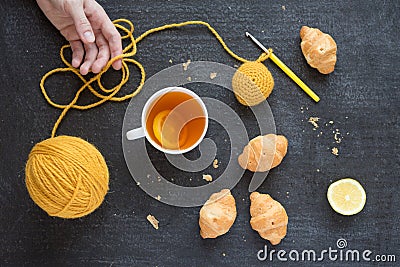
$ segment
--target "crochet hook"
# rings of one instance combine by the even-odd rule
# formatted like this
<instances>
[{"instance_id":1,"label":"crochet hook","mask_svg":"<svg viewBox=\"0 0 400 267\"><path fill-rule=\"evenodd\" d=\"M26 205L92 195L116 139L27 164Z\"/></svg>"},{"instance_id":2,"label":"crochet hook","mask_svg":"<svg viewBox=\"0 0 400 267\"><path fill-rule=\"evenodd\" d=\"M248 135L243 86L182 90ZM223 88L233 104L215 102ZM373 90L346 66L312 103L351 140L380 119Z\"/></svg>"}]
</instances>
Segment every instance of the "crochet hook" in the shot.
<instances>
[{"instance_id":1,"label":"crochet hook","mask_svg":"<svg viewBox=\"0 0 400 267\"><path fill-rule=\"evenodd\" d=\"M320 99L317 94L310 89L297 75L278 58L272 51L273 50L269 50L264 46L253 36L248 32L246 32L246 36L251 38L253 42L257 44L265 53L269 54L269 58L282 70L306 93L316 102L319 102Z\"/></svg>"}]
</instances>

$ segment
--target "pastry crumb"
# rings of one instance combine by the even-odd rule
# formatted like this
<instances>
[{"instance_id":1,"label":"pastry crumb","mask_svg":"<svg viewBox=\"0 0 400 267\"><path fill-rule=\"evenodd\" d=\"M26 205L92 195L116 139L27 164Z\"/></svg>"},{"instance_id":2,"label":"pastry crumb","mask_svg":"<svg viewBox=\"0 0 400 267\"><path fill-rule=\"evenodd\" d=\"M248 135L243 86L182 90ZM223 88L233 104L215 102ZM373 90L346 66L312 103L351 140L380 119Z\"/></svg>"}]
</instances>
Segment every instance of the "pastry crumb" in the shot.
<instances>
[{"instance_id":1,"label":"pastry crumb","mask_svg":"<svg viewBox=\"0 0 400 267\"><path fill-rule=\"evenodd\" d=\"M314 129L318 128L320 126L316 123L318 122L320 118L318 117L310 117L308 121L309 122L314 126Z\"/></svg>"},{"instance_id":2,"label":"pastry crumb","mask_svg":"<svg viewBox=\"0 0 400 267\"><path fill-rule=\"evenodd\" d=\"M315 170L318 172L320 172L320 169Z\"/></svg>"},{"instance_id":3,"label":"pastry crumb","mask_svg":"<svg viewBox=\"0 0 400 267\"><path fill-rule=\"evenodd\" d=\"M189 82L193 80L192 79L189 75L189 77L187 77L187 79Z\"/></svg>"},{"instance_id":4,"label":"pastry crumb","mask_svg":"<svg viewBox=\"0 0 400 267\"><path fill-rule=\"evenodd\" d=\"M223 254L221 255L225 257L227 255L225 253L221 253Z\"/></svg>"},{"instance_id":5,"label":"pastry crumb","mask_svg":"<svg viewBox=\"0 0 400 267\"><path fill-rule=\"evenodd\" d=\"M158 194L156 198L159 202L161 200L161 196L159 195Z\"/></svg>"},{"instance_id":6,"label":"pastry crumb","mask_svg":"<svg viewBox=\"0 0 400 267\"><path fill-rule=\"evenodd\" d=\"M149 214L147 217L147 220L151 223L153 227L157 230L159 229L159 222L153 215Z\"/></svg>"},{"instance_id":7,"label":"pastry crumb","mask_svg":"<svg viewBox=\"0 0 400 267\"><path fill-rule=\"evenodd\" d=\"M140 184L140 182L137 182L138 187Z\"/></svg>"},{"instance_id":8,"label":"pastry crumb","mask_svg":"<svg viewBox=\"0 0 400 267\"><path fill-rule=\"evenodd\" d=\"M213 164L213 168L215 169L219 167L218 163L218 159L214 159Z\"/></svg>"},{"instance_id":9,"label":"pastry crumb","mask_svg":"<svg viewBox=\"0 0 400 267\"><path fill-rule=\"evenodd\" d=\"M189 58L186 63L182 63L183 69L185 72L187 70L189 65L190 65L191 61Z\"/></svg>"},{"instance_id":10,"label":"pastry crumb","mask_svg":"<svg viewBox=\"0 0 400 267\"><path fill-rule=\"evenodd\" d=\"M338 156L339 155L339 151L338 148L334 147L333 147L331 151L333 155Z\"/></svg>"},{"instance_id":11,"label":"pastry crumb","mask_svg":"<svg viewBox=\"0 0 400 267\"><path fill-rule=\"evenodd\" d=\"M216 72L212 72L211 74L210 72L210 79L213 79L217 77L217 73Z\"/></svg>"},{"instance_id":12,"label":"pastry crumb","mask_svg":"<svg viewBox=\"0 0 400 267\"><path fill-rule=\"evenodd\" d=\"M169 63L173 64L171 63L173 63L172 59L169 59Z\"/></svg>"},{"instance_id":13,"label":"pastry crumb","mask_svg":"<svg viewBox=\"0 0 400 267\"><path fill-rule=\"evenodd\" d=\"M213 179L211 175L207 174L208 175L203 175L203 179L208 182L211 182Z\"/></svg>"},{"instance_id":14,"label":"pastry crumb","mask_svg":"<svg viewBox=\"0 0 400 267\"><path fill-rule=\"evenodd\" d=\"M341 134L338 130L334 135L335 142L337 143L341 143L342 139Z\"/></svg>"},{"instance_id":15,"label":"pastry crumb","mask_svg":"<svg viewBox=\"0 0 400 267\"><path fill-rule=\"evenodd\" d=\"M286 10L286 9L285 5L282 5L282 10Z\"/></svg>"}]
</instances>

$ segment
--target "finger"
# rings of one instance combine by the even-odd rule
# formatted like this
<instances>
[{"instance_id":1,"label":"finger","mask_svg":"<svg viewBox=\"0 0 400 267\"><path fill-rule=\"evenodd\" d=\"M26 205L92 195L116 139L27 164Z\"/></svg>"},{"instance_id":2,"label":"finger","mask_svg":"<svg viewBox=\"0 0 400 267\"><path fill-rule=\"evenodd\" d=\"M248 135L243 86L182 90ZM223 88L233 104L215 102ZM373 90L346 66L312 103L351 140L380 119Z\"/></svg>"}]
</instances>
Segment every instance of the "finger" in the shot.
<instances>
[{"instance_id":1,"label":"finger","mask_svg":"<svg viewBox=\"0 0 400 267\"><path fill-rule=\"evenodd\" d=\"M99 73L102 69L107 63L110 57L110 52L108 44L106 40L103 35L100 33L96 35L96 43L99 51L96 59L92 66L92 72L95 73Z\"/></svg>"},{"instance_id":2,"label":"finger","mask_svg":"<svg viewBox=\"0 0 400 267\"><path fill-rule=\"evenodd\" d=\"M108 43L112 58L122 54L122 45L121 36L116 28L109 18L104 10L97 2L93 1L88 1L85 7L85 11L89 18L92 23L96 29L100 29L103 36L104 36ZM122 64L122 60L118 60L113 63L113 68L117 70L121 68Z\"/></svg>"},{"instance_id":3,"label":"finger","mask_svg":"<svg viewBox=\"0 0 400 267\"><path fill-rule=\"evenodd\" d=\"M122 43L120 34L110 20L108 20L108 22L103 24L102 27L102 32L108 43L111 54L112 59L113 58L122 54ZM113 63L113 67L116 71L117 70L121 69L122 65L122 60L118 60Z\"/></svg>"},{"instance_id":4,"label":"finger","mask_svg":"<svg viewBox=\"0 0 400 267\"><path fill-rule=\"evenodd\" d=\"M72 52L72 65L74 68L78 68L80 65L83 59L84 53L84 49L81 41L79 40L75 41L71 41L70 43Z\"/></svg>"},{"instance_id":5,"label":"finger","mask_svg":"<svg viewBox=\"0 0 400 267\"><path fill-rule=\"evenodd\" d=\"M85 44L89 43L93 43L95 41L95 37L90 23L87 17L86 17L82 1L67 1L65 2L66 4L65 9L67 13L69 13L73 20L77 31L80 38Z\"/></svg>"},{"instance_id":6,"label":"finger","mask_svg":"<svg viewBox=\"0 0 400 267\"><path fill-rule=\"evenodd\" d=\"M86 75L88 73L92 66L94 61L95 61L98 53L98 49L96 45L97 44L91 43L83 45L85 46L85 51L86 53L84 62L81 66L80 68L80 72L82 75Z\"/></svg>"}]
</instances>

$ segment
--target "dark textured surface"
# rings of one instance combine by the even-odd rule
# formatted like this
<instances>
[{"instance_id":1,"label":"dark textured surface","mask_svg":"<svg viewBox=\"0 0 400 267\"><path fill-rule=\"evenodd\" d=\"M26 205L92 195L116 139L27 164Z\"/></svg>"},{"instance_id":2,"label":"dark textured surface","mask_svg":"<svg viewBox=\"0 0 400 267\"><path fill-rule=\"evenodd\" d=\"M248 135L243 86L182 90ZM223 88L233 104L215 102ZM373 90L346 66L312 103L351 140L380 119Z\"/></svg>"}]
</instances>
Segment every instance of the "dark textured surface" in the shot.
<instances>
[{"instance_id":1,"label":"dark textured surface","mask_svg":"<svg viewBox=\"0 0 400 267\"><path fill-rule=\"evenodd\" d=\"M374 254L394 254L400 262L399 167L399 79L400 5L398 1L240 1L224 4L209 0L199 1L119 1L100 1L112 19L123 17L135 22L137 35L150 28L173 22L196 19L205 20L215 27L233 51L246 58L256 58L260 51L243 35L245 31L251 32L264 43L273 47L277 55L313 88L321 97L321 103L315 104L271 62L266 63L275 78L276 86L269 100L274 115L278 133L286 135L289 140L289 152L282 164L271 172L258 191L269 193L286 207L290 222L286 238L274 249L295 250L336 248L336 239L345 238L350 249L371 250ZM266 243L249 226L248 172L233 191L237 204L238 216L229 233L214 240L201 240L197 223L199 208L180 208L168 206L153 199L136 186L126 167L121 146L121 130L124 113L128 103L108 103L87 112L70 111L57 133L79 136L96 145L105 157L110 169L110 190L102 206L90 216L75 220L66 220L50 217L31 201L24 184L24 165L30 150L34 144L48 137L60 111L48 106L39 90L39 81L44 73L61 65L58 54L59 47L65 42L44 16L33 1L1 1L1 10L1 118L0 153L2 160L0 190L0 266L173 266L234 265L243 266L271 264L258 261L256 254ZM178 64L188 59L218 61L232 66L239 63L228 56L205 28L191 26L181 30L173 30L153 35L140 43L136 59L143 63L149 76L171 65L169 59ZM338 44L338 62L334 73L324 76L308 66L301 54L299 32L301 25L313 26L331 34ZM340 216L331 209L326 199L326 189L331 182L343 177L355 177L365 186L368 202L360 214L350 217ZM51 93L58 102L68 102L80 82L70 75L59 75L50 79ZM249 110L240 106L232 96L223 96L214 95L235 106L242 117L250 119ZM160 220L160 229L156 230L145 220L149 212ZM340 144L335 144L332 131L338 128L344 137ZM307 121L310 116L321 117L317 131ZM350 263L326 260L315 264L343 266ZM210 127L209 136L216 136L216 143L221 142L217 129ZM202 184L201 174L193 176L193 185ZM329 150L335 145L340 149L336 158ZM223 147L217 154L222 161L226 152ZM251 137L257 134L253 127L248 128ZM156 162L161 170L165 161L160 160ZM309 266L310 262L291 263ZM275 257L273 264L280 264Z\"/></svg>"}]
</instances>

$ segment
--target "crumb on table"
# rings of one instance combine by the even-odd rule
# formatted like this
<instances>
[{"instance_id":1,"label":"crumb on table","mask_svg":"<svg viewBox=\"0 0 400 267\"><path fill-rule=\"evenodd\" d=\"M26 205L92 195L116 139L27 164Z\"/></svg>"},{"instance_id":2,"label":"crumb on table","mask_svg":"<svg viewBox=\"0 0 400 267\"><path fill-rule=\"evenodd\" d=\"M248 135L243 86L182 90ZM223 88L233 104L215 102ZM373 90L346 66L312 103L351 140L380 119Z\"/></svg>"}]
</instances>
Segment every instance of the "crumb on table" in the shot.
<instances>
[{"instance_id":1,"label":"crumb on table","mask_svg":"<svg viewBox=\"0 0 400 267\"><path fill-rule=\"evenodd\" d=\"M334 134L334 138L336 143L341 143L342 139L341 134L339 130L340 129L336 129L336 132Z\"/></svg>"},{"instance_id":2,"label":"crumb on table","mask_svg":"<svg viewBox=\"0 0 400 267\"><path fill-rule=\"evenodd\" d=\"M333 147L331 151L333 155L338 156L339 154L338 155L339 151L338 148L334 147Z\"/></svg>"},{"instance_id":3,"label":"crumb on table","mask_svg":"<svg viewBox=\"0 0 400 267\"><path fill-rule=\"evenodd\" d=\"M152 215L150 213L147 217L147 220L151 223L154 228L158 230L159 228L159 221Z\"/></svg>"},{"instance_id":4,"label":"crumb on table","mask_svg":"<svg viewBox=\"0 0 400 267\"><path fill-rule=\"evenodd\" d=\"M320 118L318 117L310 117L308 121L309 122L315 127L313 128L317 128L320 126L316 123L318 122Z\"/></svg>"},{"instance_id":5,"label":"crumb on table","mask_svg":"<svg viewBox=\"0 0 400 267\"><path fill-rule=\"evenodd\" d=\"M205 175L203 175L203 179L208 182L211 182L213 179L211 175L207 174Z\"/></svg>"},{"instance_id":6,"label":"crumb on table","mask_svg":"<svg viewBox=\"0 0 400 267\"><path fill-rule=\"evenodd\" d=\"M191 62L191 61L189 58L186 63L182 63L184 71L186 71L187 70L189 65Z\"/></svg>"},{"instance_id":7,"label":"crumb on table","mask_svg":"<svg viewBox=\"0 0 400 267\"><path fill-rule=\"evenodd\" d=\"M218 163L218 159L214 159L213 164L213 168L215 168L215 169L219 167Z\"/></svg>"},{"instance_id":8,"label":"crumb on table","mask_svg":"<svg viewBox=\"0 0 400 267\"><path fill-rule=\"evenodd\" d=\"M210 72L210 79L212 79L216 78L217 74L216 72L212 72L211 74Z\"/></svg>"}]
</instances>

